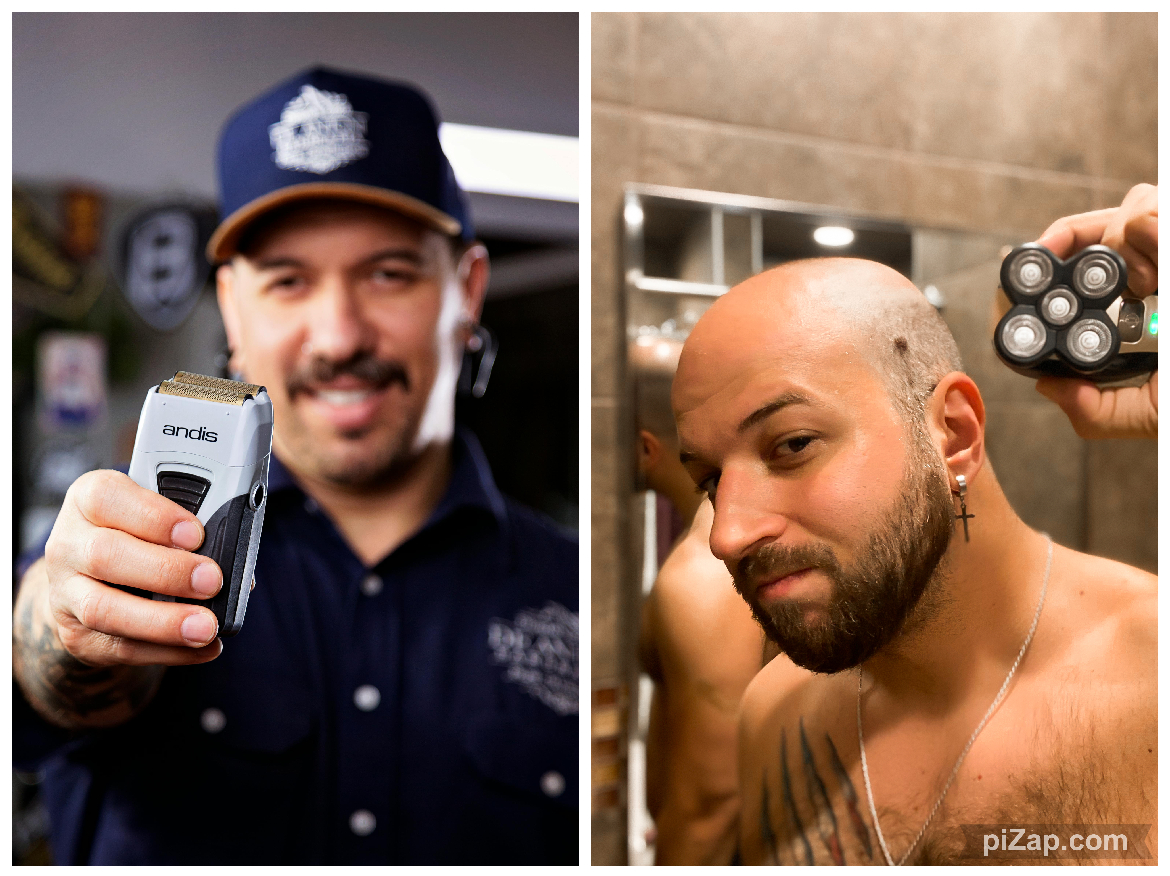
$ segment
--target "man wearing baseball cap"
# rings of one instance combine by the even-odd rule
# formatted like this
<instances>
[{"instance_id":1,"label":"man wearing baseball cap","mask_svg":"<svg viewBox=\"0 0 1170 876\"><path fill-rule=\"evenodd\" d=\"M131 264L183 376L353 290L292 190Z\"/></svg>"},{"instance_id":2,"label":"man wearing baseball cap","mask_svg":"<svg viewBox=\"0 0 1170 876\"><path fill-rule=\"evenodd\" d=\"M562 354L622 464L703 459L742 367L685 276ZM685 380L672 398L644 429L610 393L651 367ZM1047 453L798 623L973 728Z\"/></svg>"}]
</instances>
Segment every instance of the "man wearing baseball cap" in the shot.
<instances>
[{"instance_id":1,"label":"man wearing baseball cap","mask_svg":"<svg viewBox=\"0 0 1170 876\"><path fill-rule=\"evenodd\" d=\"M92 472L74 482L41 558L22 577L14 613L15 741L17 764L41 770L57 863L364 864L386 863L571 864L578 862L577 544L574 538L499 494L476 439L454 423L454 399L463 351L473 340L487 282L487 254L475 241L466 200L439 145L437 120L426 97L409 86L316 67L283 83L240 109L223 128L219 152L222 220L209 245L235 375L268 388L275 419L267 512L246 621L239 636L221 644L212 612L198 604L141 599L104 582L205 600L223 583L219 567L195 553L204 531L192 514L116 472Z\"/></svg>"}]
</instances>

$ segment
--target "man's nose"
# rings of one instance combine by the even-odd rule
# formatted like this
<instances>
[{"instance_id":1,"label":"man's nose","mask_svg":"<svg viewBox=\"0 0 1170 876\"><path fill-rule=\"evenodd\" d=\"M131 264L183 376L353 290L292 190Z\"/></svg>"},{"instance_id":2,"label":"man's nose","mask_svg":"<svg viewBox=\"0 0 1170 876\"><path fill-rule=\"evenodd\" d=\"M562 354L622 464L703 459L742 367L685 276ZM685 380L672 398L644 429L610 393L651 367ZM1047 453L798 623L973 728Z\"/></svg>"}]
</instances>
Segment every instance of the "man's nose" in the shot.
<instances>
[{"instance_id":1,"label":"man's nose","mask_svg":"<svg viewBox=\"0 0 1170 876\"><path fill-rule=\"evenodd\" d=\"M783 535L788 524L780 493L770 487L765 475L757 472L725 470L720 477L714 503L714 517L710 538L710 547L714 555L726 563L734 563L753 552L760 544L773 541Z\"/></svg>"},{"instance_id":2,"label":"man's nose","mask_svg":"<svg viewBox=\"0 0 1170 876\"><path fill-rule=\"evenodd\" d=\"M346 360L362 349L370 346L372 328L365 315L360 299L342 278L326 278L313 298L313 305L310 309L307 331L307 352L316 357L334 361Z\"/></svg>"}]
</instances>

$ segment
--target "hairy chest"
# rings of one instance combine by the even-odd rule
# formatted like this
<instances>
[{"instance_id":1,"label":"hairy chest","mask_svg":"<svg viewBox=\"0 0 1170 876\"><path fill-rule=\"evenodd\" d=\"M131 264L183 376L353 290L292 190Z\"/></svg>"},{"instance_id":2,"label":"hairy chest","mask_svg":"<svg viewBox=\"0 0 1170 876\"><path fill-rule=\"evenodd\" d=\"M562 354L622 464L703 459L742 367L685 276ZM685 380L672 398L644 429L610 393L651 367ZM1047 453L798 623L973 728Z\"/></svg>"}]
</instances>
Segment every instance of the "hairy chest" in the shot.
<instances>
[{"instance_id":1,"label":"hairy chest","mask_svg":"<svg viewBox=\"0 0 1170 876\"><path fill-rule=\"evenodd\" d=\"M826 864L885 864L882 842L896 862L909 852L907 863L961 863L970 850L964 825L1052 824L1106 820L1119 809L1113 790L1124 777L1111 775L1107 760L1088 756L1065 738L1060 745L1051 734L1008 720L980 735L942 797L965 739L961 737L867 746L870 793L866 786L855 720L829 725L801 718L776 723L742 754L743 808L741 818L741 852L745 863L793 865Z\"/></svg>"}]
</instances>

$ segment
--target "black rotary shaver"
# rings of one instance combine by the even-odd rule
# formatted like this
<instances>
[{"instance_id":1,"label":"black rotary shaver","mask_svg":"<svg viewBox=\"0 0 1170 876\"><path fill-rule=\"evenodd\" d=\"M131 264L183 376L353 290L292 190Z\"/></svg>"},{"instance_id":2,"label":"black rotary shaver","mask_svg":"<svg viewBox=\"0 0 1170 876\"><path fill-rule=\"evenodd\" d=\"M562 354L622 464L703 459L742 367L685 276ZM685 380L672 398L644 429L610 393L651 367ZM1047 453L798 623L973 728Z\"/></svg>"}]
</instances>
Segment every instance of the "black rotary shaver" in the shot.
<instances>
[{"instance_id":1,"label":"black rotary shaver","mask_svg":"<svg viewBox=\"0 0 1170 876\"><path fill-rule=\"evenodd\" d=\"M1099 383L1119 381L1157 370L1158 299L1156 294L1140 299L1123 295L1127 287L1127 267L1123 258L1109 247L1093 244L1064 261L1039 244L1027 243L1012 250L1004 260L1000 271L1001 288L1013 307L998 321L993 338L998 357L1012 370L1030 377L1076 377Z\"/></svg>"}]
</instances>

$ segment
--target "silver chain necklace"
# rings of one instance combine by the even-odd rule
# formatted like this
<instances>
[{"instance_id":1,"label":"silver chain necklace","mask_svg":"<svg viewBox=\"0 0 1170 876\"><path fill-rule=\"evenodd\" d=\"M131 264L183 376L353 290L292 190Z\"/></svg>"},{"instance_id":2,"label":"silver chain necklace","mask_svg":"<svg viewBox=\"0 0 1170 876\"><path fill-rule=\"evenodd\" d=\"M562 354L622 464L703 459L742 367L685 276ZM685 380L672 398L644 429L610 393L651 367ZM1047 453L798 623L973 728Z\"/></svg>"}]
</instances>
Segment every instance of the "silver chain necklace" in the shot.
<instances>
[{"instance_id":1,"label":"silver chain necklace","mask_svg":"<svg viewBox=\"0 0 1170 876\"><path fill-rule=\"evenodd\" d=\"M905 853L897 862L899 866L905 864L925 833L929 825L940 807L964 760L975 741L1004 698L1010 683L1029 646L1037 627L1045 599L1051 568L1053 545L1051 538L1045 534L1047 542L1047 561L1041 593L1031 626L1020 650L993 702L972 734L955 764L945 785L921 828ZM881 830L874 802L868 771L863 738L861 701L862 673L859 669L857 708L857 726L862 770L869 809L879 844L888 865L895 865Z\"/></svg>"}]
</instances>

